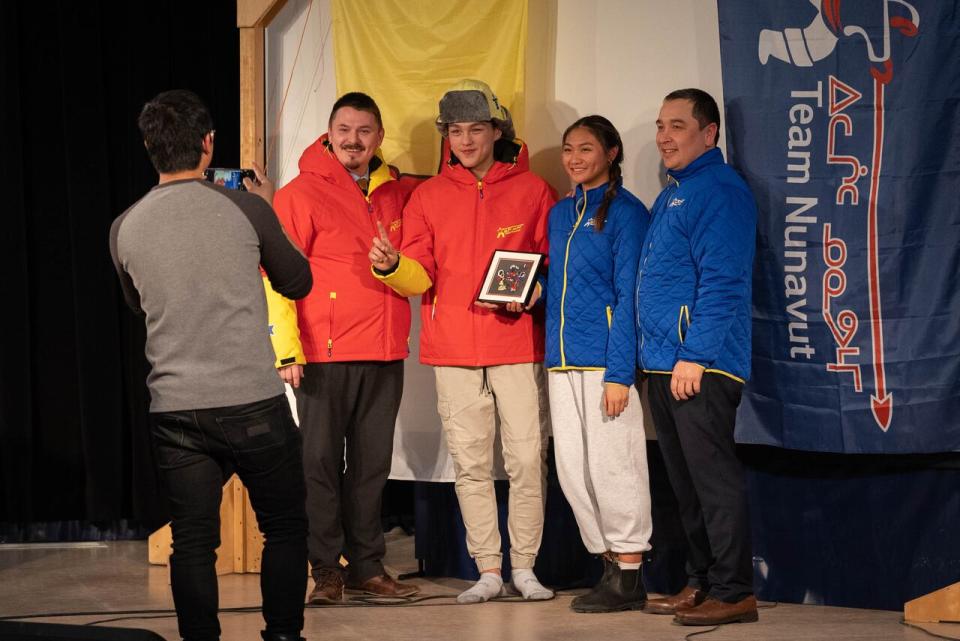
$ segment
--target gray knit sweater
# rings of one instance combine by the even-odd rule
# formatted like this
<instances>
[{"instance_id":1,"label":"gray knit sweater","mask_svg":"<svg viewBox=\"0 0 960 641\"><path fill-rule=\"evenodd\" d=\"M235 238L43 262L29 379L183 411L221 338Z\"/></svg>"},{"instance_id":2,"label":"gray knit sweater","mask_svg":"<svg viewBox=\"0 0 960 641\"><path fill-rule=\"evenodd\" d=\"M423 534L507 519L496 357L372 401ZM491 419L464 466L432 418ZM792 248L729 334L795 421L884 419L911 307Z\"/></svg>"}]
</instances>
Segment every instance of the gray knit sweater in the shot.
<instances>
[{"instance_id":1,"label":"gray knit sweater","mask_svg":"<svg viewBox=\"0 0 960 641\"><path fill-rule=\"evenodd\" d=\"M151 394L151 413L230 406L254 402L284 393L284 387L274 367L275 359L268 332L267 310L259 265L267 273L274 289L288 298L303 298L313 285L309 264L285 236L273 210L263 199L250 193L228 190L197 179L159 184L113 222L110 235L110 249L126 301L134 311L144 314L147 332L146 355L152 369L146 381Z\"/></svg>"}]
</instances>

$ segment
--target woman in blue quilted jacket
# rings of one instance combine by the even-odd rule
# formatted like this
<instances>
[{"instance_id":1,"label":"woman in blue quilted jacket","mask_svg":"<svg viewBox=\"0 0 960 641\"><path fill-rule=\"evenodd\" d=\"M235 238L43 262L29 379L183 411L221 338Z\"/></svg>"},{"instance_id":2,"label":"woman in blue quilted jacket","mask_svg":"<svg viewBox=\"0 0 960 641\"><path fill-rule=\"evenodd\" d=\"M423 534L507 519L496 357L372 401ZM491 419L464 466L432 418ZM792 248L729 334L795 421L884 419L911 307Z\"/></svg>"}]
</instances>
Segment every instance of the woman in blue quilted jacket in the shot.
<instances>
[{"instance_id":1,"label":"woman in blue quilted jacket","mask_svg":"<svg viewBox=\"0 0 960 641\"><path fill-rule=\"evenodd\" d=\"M557 470L563 491L575 514L587 551L604 557L604 575L592 591L573 600L571 607L577 612L604 612L644 608L646 597L641 574L642 553L650 549L651 522L649 486L643 418L636 386L636 341L634 292L640 251L650 218L646 207L622 186L623 143L615 127L604 116L592 115L577 120L563 133L562 162L575 187L572 195L555 204L549 215L550 256L546 300L546 361Z\"/></svg>"}]
</instances>

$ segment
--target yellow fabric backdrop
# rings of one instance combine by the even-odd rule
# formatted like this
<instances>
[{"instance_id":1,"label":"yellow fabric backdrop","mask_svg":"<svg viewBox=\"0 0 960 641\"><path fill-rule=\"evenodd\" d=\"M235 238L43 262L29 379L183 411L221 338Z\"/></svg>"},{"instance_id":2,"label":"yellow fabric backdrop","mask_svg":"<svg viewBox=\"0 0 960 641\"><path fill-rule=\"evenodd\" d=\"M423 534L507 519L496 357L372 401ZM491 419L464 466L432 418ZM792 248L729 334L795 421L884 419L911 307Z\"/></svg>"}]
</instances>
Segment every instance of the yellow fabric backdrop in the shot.
<instances>
[{"instance_id":1,"label":"yellow fabric backdrop","mask_svg":"<svg viewBox=\"0 0 960 641\"><path fill-rule=\"evenodd\" d=\"M523 124L525 65L528 13L527 0L333 0L334 53L338 96L349 91L362 91L372 96L381 109L386 133L383 147L385 159L405 173L434 175L439 162L439 134L434 126L440 97L449 86L465 77L486 81L503 104L510 110L517 128Z\"/></svg>"}]
</instances>

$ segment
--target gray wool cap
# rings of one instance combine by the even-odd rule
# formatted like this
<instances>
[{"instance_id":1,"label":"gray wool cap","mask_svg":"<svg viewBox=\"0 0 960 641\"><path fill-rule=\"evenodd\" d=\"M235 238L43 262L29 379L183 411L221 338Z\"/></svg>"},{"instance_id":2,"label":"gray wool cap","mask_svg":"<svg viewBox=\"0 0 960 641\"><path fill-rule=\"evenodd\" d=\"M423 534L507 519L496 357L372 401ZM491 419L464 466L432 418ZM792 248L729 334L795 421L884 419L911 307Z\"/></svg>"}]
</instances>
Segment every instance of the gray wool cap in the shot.
<instances>
[{"instance_id":1,"label":"gray wool cap","mask_svg":"<svg viewBox=\"0 0 960 641\"><path fill-rule=\"evenodd\" d=\"M436 121L436 126L442 135L446 135L446 126L452 123L463 122L482 122L493 121L494 125L502 132L502 137L511 140L515 137L515 133L511 115L506 107L501 104L488 85L482 81L466 79L456 84L445 93L439 103L439 115Z\"/></svg>"}]
</instances>

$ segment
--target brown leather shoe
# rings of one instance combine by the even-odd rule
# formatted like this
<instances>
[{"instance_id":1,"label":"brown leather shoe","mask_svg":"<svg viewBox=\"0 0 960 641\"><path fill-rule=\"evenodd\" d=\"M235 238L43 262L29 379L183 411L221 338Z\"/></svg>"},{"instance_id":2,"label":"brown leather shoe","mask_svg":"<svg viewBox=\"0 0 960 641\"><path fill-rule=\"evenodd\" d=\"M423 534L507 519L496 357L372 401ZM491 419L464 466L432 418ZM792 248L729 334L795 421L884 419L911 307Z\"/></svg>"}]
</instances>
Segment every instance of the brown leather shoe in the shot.
<instances>
[{"instance_id":1,"label":"brown leather shoe","mask_svg":"<svg viewBox=\"0 0 960 641\"><path fill-rule=\"evenodd\" d=\"M671 596L654 599L649 599L643 611L647 613L654 614L672 615L682 611L691 609L703 603L707 596L705 592L687 585L681 592Z\"/></svg>"},{"instance_id":2,"label":"brown leather shoe","mask_svg":"<svg viewBox=\"0 0 960 641\"><path fill-rule=\"evenodd\" d=\"M736 622L745 623L758 621L757 603L755 597L751 595L736 603L728 603L708 596L704 602L697 607L679 612L675 615L674 622L684 625L703 626L710 626Z\"/></svg>"},{"instance_id":3,"label":"brown leather shoe","mask_svg":"<svg viewBox=\"0 0 960 641\"><path fill-rule=\"evenodd\" d=\"M386 573L369 578L364 582L357 584L351 583L347 585L347 589L364 593L370 595L386 597L408 597L416 595L420 591L418 587L410 584L398 582Z\"/></svg>"},{"instance_id":4,"label":"brown leather shoe","mask_svg":"<svg viewBox=\"0 0 960 641\"><path fill-rule=\"evenodd\" d=\"M322 569L315 577L315 585L308 598L308 604L339 604L343 601L344 583L341 573L339 571L331 569Z\"/></svg>"}]
</instances>

